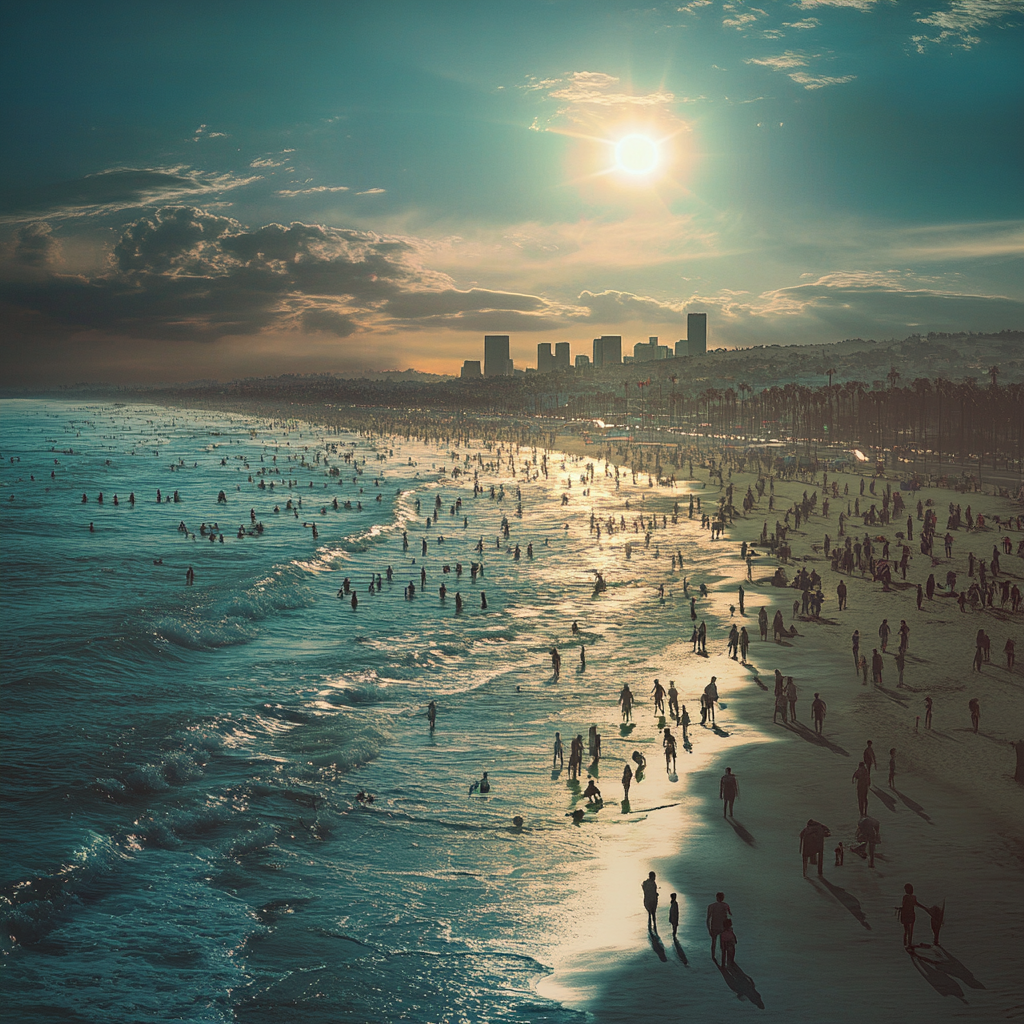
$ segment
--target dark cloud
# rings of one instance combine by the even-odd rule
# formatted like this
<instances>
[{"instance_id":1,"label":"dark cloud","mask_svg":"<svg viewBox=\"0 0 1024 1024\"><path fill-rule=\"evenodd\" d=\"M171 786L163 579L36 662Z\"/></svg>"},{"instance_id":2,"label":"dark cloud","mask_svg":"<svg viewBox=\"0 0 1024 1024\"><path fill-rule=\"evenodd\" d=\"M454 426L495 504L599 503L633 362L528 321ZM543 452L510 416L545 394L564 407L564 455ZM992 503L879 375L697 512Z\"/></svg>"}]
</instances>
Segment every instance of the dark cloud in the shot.
<instances>
[{"instance_id":1,"label":"dark cloud","mask_svg":"<svg viewBox=\"0 0 1024 1024\"><path fill-rule=\"evenodd\" d=\"M686 322L686 312L684 303L668 303L651 298L615 290L606 290L598 293L587 291L580 293L578 302L589 310L589 314L583 317L586 321L607 324L641 321L664 324Z\"/></svg>"},{"instance_id":2,"label":"dark cloud","mask_svg":"<svg viewBox=\"0 0 1024 1024\"><path fill-rule=\"evenodd\" d=\"M60 248L59 244L53 236L50 225L43 222L33 222L17 229L14 238L14 257L17 262L25 266L39 268L48 266L59 256Z\"/></svg>"},{"instance_id":3,"label":"dark cloud","mask_svg":"<svg viewBox=\"0 0 1024 1024\"><path fill-rule=\"evenodd\" d=\"M89 277L51 274L44 278L12 275L0 288L0 299L61 329L77 329L135 338L214 340L221 336L295 330L348 337L359 332L436 327L457 330L543 330L566 323L563 309L535 296L482 289L458 290L450 277L422 266L416 247L408 241L360 231L299 223L266 225L250 231L235 220L189 206L169 206L127 225L113 247L109 271ZM46 230L24 230L25 244L43 248Z\"/></svg>"},{"instance_id":4,"label":"dark cloud","mask_svg":"<svg viewBox=\"0 0 1024 1024\"><path fill-rule=\"evenodd\" d=\"M229 174L211 174L184 167L167 168L114 168L73 180L6 190L0 200L0 218L10 221L32 216L79 216L120 211L140 206L219 193L257 181L259 176L242 178Z\"/></svg>"}]
</instances>

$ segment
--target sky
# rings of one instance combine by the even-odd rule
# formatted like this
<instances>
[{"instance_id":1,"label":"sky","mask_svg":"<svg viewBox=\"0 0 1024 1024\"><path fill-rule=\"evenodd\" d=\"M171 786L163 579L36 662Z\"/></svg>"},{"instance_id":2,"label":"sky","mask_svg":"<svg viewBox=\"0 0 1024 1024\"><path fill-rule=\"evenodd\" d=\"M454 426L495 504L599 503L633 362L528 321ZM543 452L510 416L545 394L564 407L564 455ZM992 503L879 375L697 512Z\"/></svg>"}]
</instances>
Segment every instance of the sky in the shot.
<instances>
[{"instance_id":1,"label":"sky","mask_svg":"<svg viewBox=\"0 0 1024 1024\"><path fill-rule=\"evenodd\" d=\"M653 335L669 346L686 335L686 313L707 312L710 348L1024 328L1024 0L795 0L755 3L706 1L643 6L588 0L430 2L42 3L9 9L0 46L5 147L0 162L0 363L7 384L138 383L407 368L456 374L464 359L482 359L484 333L509 334L517 368L536 364L536 344L569 340L574 356L601 334L622 334L624 352Z\"/></svg>"}]
</instances>

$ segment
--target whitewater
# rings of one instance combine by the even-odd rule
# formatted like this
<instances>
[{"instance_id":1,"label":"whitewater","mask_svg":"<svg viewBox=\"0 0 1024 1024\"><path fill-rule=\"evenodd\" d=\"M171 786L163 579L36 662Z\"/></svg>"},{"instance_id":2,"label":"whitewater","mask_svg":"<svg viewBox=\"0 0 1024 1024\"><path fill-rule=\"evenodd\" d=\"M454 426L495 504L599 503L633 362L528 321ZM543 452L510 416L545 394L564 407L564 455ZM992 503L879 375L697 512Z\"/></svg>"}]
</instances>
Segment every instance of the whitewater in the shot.
<instances>
[{"instance_id":1,"label":"whitewater","mask_svg":"<svg viewBox=\"0 0 1024 1024\"><path fill-rule=\"evenodd\" d=\"M726 744L681 747L678 774L662 766L659 719L648 711L653 677L691 647L689 606L670 556L683 553L688 574L713 583L715 550L695 519L670 522L686 488L658 489L554 453L522 448L514 459L481 441L461 447L323 431L297 421L141 405L11 400L0 407L4 824L2 899L5 1003L13 1017L38 1021L579 1021L587 1016L538 994L555 961L594 925L597 876L633 909L650 857L675 849L685 823L686 774ZM590 769L606 800L577 827L569 815L586 804L551 758L555 730L566 743L595 724L602 735L603 759ZM624 810L619 775L635 748L650 762ZM616 696L629 681L643 710L635 726L621 726ZM705 676L675 680L693 718ZM590 514L627 526L596 538ZM485 797L468 791L486 770L493 786ZM433 733L424 715L430 699L439 708ZM552 673L550 648L561 651L561 678ZM594 595L596 571L608 580L608 591Z\"/></svg>"}]
</instances>

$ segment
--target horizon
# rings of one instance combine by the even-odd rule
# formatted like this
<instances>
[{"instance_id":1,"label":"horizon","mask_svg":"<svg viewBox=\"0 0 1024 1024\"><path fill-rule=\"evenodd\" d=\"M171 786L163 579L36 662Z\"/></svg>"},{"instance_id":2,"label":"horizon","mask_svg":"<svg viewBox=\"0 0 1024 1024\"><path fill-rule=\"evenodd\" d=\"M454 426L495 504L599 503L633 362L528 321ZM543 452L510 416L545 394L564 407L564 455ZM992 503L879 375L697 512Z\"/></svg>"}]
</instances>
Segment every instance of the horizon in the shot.
<instances>
[{"instance_id":1,"label":"horizon","mask_svg":"<svg viewBox=\"0 0 1024 1024\"><path fill-rule=\"evenodd\" d=\"M708 349L835 343L839 338L998 331L1024 323L1024 142L1011 131L1021 94L1023 4L931 3L916 11L878 0L810 0L762 5L700 1L628 12L615 3L517 4L512 9L399 3L380 11L310 3L291 10L257 3L244 23L229 7L184 6L175 22L118 2L93 11L46 3L15 12L5 41L6 137L14 141L0 173L0 293L4 297L4 383L43 386L73 379L145 384L165 380L401 370L457 375L464 360L481 358L483 334L509 334L515 365L536 366L537 343L570 341L575 356L600 335L622 335L624 355L652 335L668 346L685 337L687 313L708 313Z\"/></svg>"}]
</instances>

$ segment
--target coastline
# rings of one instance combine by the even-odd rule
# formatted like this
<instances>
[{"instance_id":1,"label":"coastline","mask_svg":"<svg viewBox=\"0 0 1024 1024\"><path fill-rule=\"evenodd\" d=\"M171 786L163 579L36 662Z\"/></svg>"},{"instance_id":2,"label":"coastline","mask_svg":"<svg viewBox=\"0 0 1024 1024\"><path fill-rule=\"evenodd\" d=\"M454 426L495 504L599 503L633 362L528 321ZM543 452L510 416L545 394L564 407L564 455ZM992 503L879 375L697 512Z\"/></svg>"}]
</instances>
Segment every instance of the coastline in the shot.
<instances>
[{"instance_id":1,"label":"coastline","mask_svg":"<svg viewBox=\"0 0 1024 1024\"><path fill-rule=\"evenodd\" d=\"M688 693L699 692L708 675L717 673L725 707L718 724L730 732L727 758L719 746L700 744L700 762L663 801L664 784L652 787L651 814L632 823L631 856L601 859L562 910L566 931L550 974L537 981L538 993L606 1022L632 1021L642 1004L646 1020L670 1019L687 1007L714 1021L764 1002L766 1019L859 1020L866 1006L882 1007L907 1021L952 1019L987 1021L1020 1003L1020 959L1012 938L1021 932L1022 789L1013 782L1010 737L1024 732L1020 714L1021 664L1007 680L998 675L1002 635L993 631L993 662L979 675L969 676L973 631L987 613L963 615L944 597L918 614L910 590L881 595L881 585L850 579L850 609L835 613L835 577L813 547L830 522L816 515L802 533L790 531L794 559L822 572L828 599L821 622L796 622L799 635L783 646L757 639L756 608L760 600L782 609L789 624L793 590L747 586L752 673L726 663L724 629L744 569L736 547L760 533L766 500L746 519L738 518L718 544L710 596L709 659L694 660L685 638L637 661L637 675L675 678ZM849 778L868 735L882 754L893 744L901 754L893 809L879 796L872 797L871 812L881 820L883 841L874 875L850 853L843 868L831 868L831 844L851 840L857 810ZM869 639L883 613L893 625L905 617L913 626L905 700L863 685L850 666L849 634L855 626ZM796 678L804 722L812 690L819 687L830 706L825 735L839 752L771 723L772 700L753 680L756 671L769 687L774 667ZM948 897L942 951L908 960L891 911L908 879L927 903ZM666 940L664 962L645 937L638 881L653 867L662 881L662 921L669 891L680 892L682 959ZM736 959L751 983L727 980L708 958L703 908L721 887L732 905L740 942ZM826 822L832 831L823 883L800 878L796 834L808 816ZM736 820L752 841L722 823L715 784L724 763L731 764L742 782ZM941 519L951 496L984 511L1009 512L1007 499L937 490L919 493L934 500ZM925 684L937 699L935 737L912 732ZM981 737L968 737L965 685L983 701ZM776 481L777 517L810 483ZM597 461L598 448L564 444L560 436L548 450ZM646 492L668 507L686 492L683 487ZM695 463L701 495L718 496ZM1020 559L1009 555L1003 565L1020 582ZM776 560L765 558L753 577L770 576ZM753 476L735 472L732 479L739 495ZM1002 624L1020 638L1020 615ZM313 409L304 409L302 420L319 430ZM976 535L990 547L993 530ZM859 476L838 476L853 488ZM667 981L667 968L686 973Z\"/></svg>"},{"instance_id":2,"label":"coastline","mask_svg":"<svg viewBox=\"0 0 1024 1024\"><path fill-rule=\"evenodd\" d=\"M644 1011L645 1020L673 1020L686 1009L715 1021L763 1004L765 1020L861 1020L866 1007L882 1008L908 1022L947 1019L989 1021L1020 1003L1021 955L1014 940L1024 926L1024 889L1019 868L1024 857L1024 790L1014 781L1012 739L1023 734L1020 663L1011 678L998 663L1004 631L1021 639L1021 618L984 613L962 615L948 597L916 611L916 587L882 595L881 584L848 578L849 608L836 612L835 576L813 545L835 520L814 516L802 536L789 532L795 561L819 569L828 598L820 622L796 620L798 636L781 644L756 639L757 603L782 609L789 625L793 590L746 584L753 670L747 684L721 689L729 707L726 728L758 730L778 742L751 742L718 757L694 776L685 849L673 857L651 860L666 893L674 888L683 903L679 954L662 931L666 963L644 933L639 864L622 884L636 889L635 909L624 924L642 951L621 958L613 982L595 992L588 976L611 970L616 951L597 945L566 956L540 990L611 1024L634 1020L638 1001L659 995ZM860 628L867 647L881 617L912 624L905 691L866 687L854 672L848 646L852 628ZM882 764L875 778L868 811L881 822L882 840L873 870L849 851L843 867L833 867L832 847L841 839L850 850L858 818L850 777L868 737L873 737ZM932 950L927 918L919 912L917 943L929 943L912 959L903 951L893 910L909 880L926 904L947 902L940 947ZM741 972L727 976L710 960L703 908L721 889L733 907ZM728 528L720 562L729 579L714 588L721 624L745 574L736 546L755 538L765 517L756 511ZM810 816L830 826L823 881L801 878L797 833ZM774 667L797 678L799 729L772 724ZM723 822L716 781L728 762L742 786L731 829ZM972 635L982 618L994 638L992 662L970 678ZM828 702L824 745L815 742L809 728L809 702L815 690ZM925 694L936 697L936 728L931 735L913 728ZM971 736L966 704L969 696L979 695L990 728ZM810 484L775 481L776 505L780 513ZM975 511L1010 513L1005 499L969 494ZM896 789L884 784L886 750L898 748ZM915 493L942 512L950 492ZM717 640L707 673L725 662L724 640ZM1020 559L1008 555L1002 564L1021 583ZM739 494L754 477L732 474ZM766 558L753 577L771 576ZM839 486L860 480L846 475Z\"/></svg>"}]
</instances>

